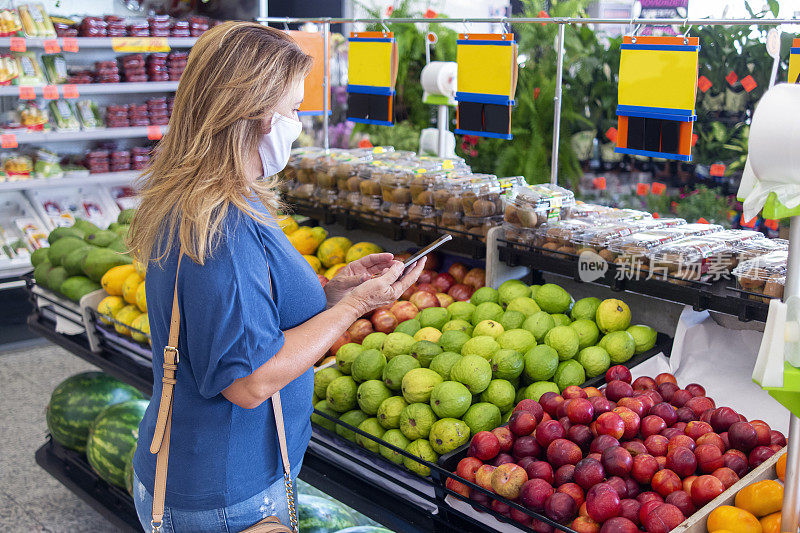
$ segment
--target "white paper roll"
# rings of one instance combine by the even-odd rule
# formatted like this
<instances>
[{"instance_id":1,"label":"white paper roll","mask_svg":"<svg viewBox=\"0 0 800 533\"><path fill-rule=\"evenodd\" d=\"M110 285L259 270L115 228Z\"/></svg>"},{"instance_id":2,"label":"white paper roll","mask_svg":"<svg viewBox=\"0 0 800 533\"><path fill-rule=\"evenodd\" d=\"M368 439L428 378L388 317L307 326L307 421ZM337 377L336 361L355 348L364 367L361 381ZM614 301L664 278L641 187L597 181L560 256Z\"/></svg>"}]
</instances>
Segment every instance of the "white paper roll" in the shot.
<instances>
[{"instance_id":1,"label":"white paper roll","mask_svg":"<svg viewBox=\"0 0 800 533\"><path fill-rule=\"evenodd\" d=\"M763 95L756 109L749 132L748 157L738 195L746 198L743 207L745 220L749 220L756 216L763 207L770 192L775 192L782 204L790 208L800 205L800 133L800 122L796 121L800 113L800 84L780 84L773 87Z\"/></svg>"},{"instance_id":2,"label":"white paper roll","mask_svg":"<svg viewBox=\"0 0 800 533\"><path fill-rule=\"evenodd\" d=\"M446 62L434 61L424 67L421 74L421 84L425 92L432 95L443 95L449 97L454 97L457 89L457 63L453 62Z\"/></svg>"}]
</instances>

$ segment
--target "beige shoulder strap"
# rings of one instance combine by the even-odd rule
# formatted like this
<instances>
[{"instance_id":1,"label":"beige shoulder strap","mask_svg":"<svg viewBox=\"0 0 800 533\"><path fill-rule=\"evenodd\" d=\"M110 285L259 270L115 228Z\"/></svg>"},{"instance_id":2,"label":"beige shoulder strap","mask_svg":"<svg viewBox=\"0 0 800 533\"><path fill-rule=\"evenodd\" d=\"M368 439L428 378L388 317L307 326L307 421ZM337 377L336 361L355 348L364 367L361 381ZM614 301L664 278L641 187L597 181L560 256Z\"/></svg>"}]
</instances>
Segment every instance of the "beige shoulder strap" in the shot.
<instances>
[{"instance_id":1,"label":"beige shoulder strap","mask_svg":"<svg viewBox=\"0 0 800 533\"><path fill-rule=\"evenodd\" d=\"M178 345L180 325L180 313L177 290L178 276L183 255L183 250L181 250L178 260L172 306L168 342L164 349L162 390L154 435L150 447L150 453L157 454L153 498L153 505L151 526L153 533L159 532L163 522L171 427L174 387L176 383L176 373L179 361ZM272 402L283 468L292 531L297 531L297 523L294 498L294 492L290 468L280 393L276 392L271 398ZM267 266L270 291L273 296L269 266ZM265 522L261 527L267 527ZM276 527L271 523L271 527ZM252 530L257 531L261 528Z\"/></svg>"}]
</instances>

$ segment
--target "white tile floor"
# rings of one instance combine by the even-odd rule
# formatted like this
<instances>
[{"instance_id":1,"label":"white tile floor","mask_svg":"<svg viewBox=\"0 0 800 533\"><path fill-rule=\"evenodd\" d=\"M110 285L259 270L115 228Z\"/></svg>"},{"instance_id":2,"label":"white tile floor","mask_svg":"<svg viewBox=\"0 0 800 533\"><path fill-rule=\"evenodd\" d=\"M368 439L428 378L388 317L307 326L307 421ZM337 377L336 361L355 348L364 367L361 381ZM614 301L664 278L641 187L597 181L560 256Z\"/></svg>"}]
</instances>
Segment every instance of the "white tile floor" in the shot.
<instances>
[{"instance_id":1,"label":"white tile floor","mask_svg":"<svg viewBox=\"0 0 800 533\"><path fill-rule=\"evenodd\" d=\"M39 346L0 352L0 531L37 532L110 532L116 530L111 524L37 465L34 458L35 451L45 442L46 428L44 409L55 386L64 379L76 373L93 369L89 364L60 348L45 342Z\"/></svg>"}]
</instances>

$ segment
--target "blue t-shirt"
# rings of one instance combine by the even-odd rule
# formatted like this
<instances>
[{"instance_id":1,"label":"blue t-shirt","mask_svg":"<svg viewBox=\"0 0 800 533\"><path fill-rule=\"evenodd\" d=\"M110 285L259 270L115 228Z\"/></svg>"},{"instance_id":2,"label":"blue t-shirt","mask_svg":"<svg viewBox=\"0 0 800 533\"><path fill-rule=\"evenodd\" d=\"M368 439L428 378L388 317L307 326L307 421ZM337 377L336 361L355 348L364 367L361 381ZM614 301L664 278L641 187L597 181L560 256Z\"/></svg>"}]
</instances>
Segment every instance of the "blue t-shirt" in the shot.
<instances>
[{"instance_id":1,"label":"blue t-shirt","mask_svg":"<svg viewBox=\"0 0 800 533\"><path fill-rule=\"evenodd\" d=\"M271 400L251 410L238 407L220 394L238 378L246 377L276 354L284 344L283 331L297 326L326 309L326 297L313 269L289 242L277 224L263 225L231 206L224 225L222 240L202 267L184 256L177 285L180 310L179 362L174 397L166 495L166 506L188 510L211 509L230 505L254 496L283 475ZM156 456L149 451L154 431L162 387L164 346L167 342L178 253L176 248L161 267L152 264L147 268L146 289L152 344L154 383L152 399L139 428L139 441L133 465L141 482L153 492ZM312 368L280 390L291 466L295 467L303 458L311 433L309 418L312 411L313 372ZM251 204L262 212L266 211L260 203ZM270 291L267 265L275 296Z\"/></svg>"}]
</instances>

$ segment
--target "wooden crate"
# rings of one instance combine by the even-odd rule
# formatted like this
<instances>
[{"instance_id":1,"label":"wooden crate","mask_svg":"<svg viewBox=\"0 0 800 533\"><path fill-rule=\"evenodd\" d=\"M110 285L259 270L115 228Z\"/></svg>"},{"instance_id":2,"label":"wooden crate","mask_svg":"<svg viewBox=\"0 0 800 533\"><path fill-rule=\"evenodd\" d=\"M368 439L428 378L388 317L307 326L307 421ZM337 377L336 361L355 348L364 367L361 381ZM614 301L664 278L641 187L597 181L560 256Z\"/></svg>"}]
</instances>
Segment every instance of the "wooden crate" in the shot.
<instances>
[{"instance_id":1,"label":"wooden crate","mask_svg":"<svg viewBox=\"0 0 800 533\"><path fill-rule=\"evenodd\" d=\"M713 510L723 505L733 505L736 494L743 488L748 485L755 482L767 479L777 479L777 475L775 466L779 458L786 453L787 449L785 446L783 449L775 454L766 461L750 472L724 492L699 510L670 532L673 533L706 533L707 529L706 525L708 516Z\"/></svg>"}]
</instances>

